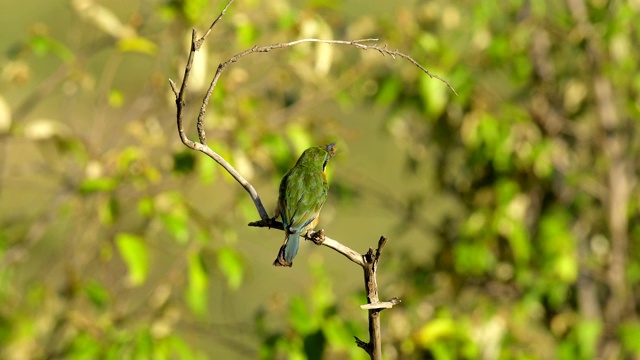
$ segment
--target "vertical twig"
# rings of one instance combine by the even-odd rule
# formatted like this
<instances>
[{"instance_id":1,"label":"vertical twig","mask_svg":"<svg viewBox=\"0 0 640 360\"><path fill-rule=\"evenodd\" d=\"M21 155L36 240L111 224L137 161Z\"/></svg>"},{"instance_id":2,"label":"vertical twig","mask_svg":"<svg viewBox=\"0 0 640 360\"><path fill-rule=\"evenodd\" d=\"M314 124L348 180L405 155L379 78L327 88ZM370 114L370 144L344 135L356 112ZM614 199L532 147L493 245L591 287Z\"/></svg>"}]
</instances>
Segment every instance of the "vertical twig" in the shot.
<instances>
[{"instance_id":1,"label":"vertical twig","mask_svg":"<svg viewBox=\"0 0 640 360\"><path fill-rule=\"evenodd\" d=\"M367 295L368 304L361 306L364 309L368 310L369 326L369 333L370 339L368 343L361 340L355 336L356 345L365 350L373 360L382 360L381 339L380 314L383 309L390 308L400 302L396 297L386 302L380 302L378 297L377 274L377 267L381 252L387 240L384 236L379 239L378 246L375 252L371 248L363 257L365 261L362 266L364 271L365 287Z\"/></svg>"}]
</instances>

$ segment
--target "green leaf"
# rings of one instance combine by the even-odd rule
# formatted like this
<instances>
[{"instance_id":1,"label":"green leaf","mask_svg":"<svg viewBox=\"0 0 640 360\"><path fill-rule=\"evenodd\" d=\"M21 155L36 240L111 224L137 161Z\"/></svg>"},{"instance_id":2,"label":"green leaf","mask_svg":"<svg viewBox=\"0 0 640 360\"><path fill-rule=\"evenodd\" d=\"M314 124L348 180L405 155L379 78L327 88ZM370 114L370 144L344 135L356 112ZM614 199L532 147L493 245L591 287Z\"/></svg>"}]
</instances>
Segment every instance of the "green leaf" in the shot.
<instances>
[{"instance_id":1,"label":"green leaf","mask_svg":"<svg viewBox=\"0 0 640 360\"><path fill-rule=\"evenodd\" d=\"M341 349L349 349L353 342L352 337L351 329L346 326L346 322L341 319L334 317L330 317L332 318L327 319L322 322L322 330L327 340L331 346Z\"/></svg>"},{"instance_id":2,"label":"green leaf","mask_svg":"<svg viewBox=\"0 0 640 360\"><path fill-rule=\"evenodd\" d=\"M283 136L268 134L260 142L267 148L269 157L274 163L279 172L283 174L289 169L292 165L293 160L289 151L289 148Z\"/></svg>"},{"instance_id":3,"label":"green leaf","mask_svg":"<svg viewBox=\"0 0 640 360\"><path fill-rule=\"evenodd\" d=\"M100 309L104 309L108 303L109 299L109 294L106 288L99 282L95 280L89 280L84 286L84 291L87 296L91 302L96 308Z\"/></svg>"},{"instance_id":4,"label":"green leaf","mask_svg":"<svg viewBox=\"0 0 640 360\"><path fill-rule=\"evenodd\" d=\"M640 323L636 321L623 324L620 329L620 336L623 347L630 352L636 355L636 356L640 356L640 342L637 340L640 339Z\"/></svg>"},{"instance_id":5,"label":"green leaf","mask_svg":"<svg viewBox=\"0 0 640 360\"><path fill-rule=\"evenodd\" d=\"M47 36L41 35L33 35L29 40L28 44L33 52L39 55L44 55L53 54L57 56L61 59L66 62L70 62L74 57L73 52L66 46L62 43L53 38Z\"/></svg>"},{"instance_id":6,"label":"green leaf","mask_svg":"<svg viewBox=\"0 0 640 360\"><path fill-rule=\"evenodd\" d=\"M150 55L154 55L157 51L158 46L152 41L148 39L137 36L132 37L127 37L122 39L118 41L117 45L118 49L122 52L133 52L145 54Z\"/></svg>"},{"instance_id":7,"label":"green leaf","mask_svg":"<svg viewBox=\"0 0 640 360\"><path fill-rule=\"evenodd\" d=\"M581 357L584 359L591 359L596 358L596 348L598 344L598 339L602 329L602 324L600 321L592 320L583 320L578 322L574 328L576 332L577 340Z\"/></svg>"},{"instance_id":8,"label":"green leaf","mask_svg":"<svg viewBox=\"0 0 640 360\"><path fill-rule=\"evenodd\" d=\"M241 46L250 46L254 44L258 37L258 31L251 20L245 16L237 16L235 20L236 20L236 28L237 40Z\"/></svg>"},{"instance_id":9,"label":"green leaf","mask_svg":"<svg viewBox=\"0 0 640 360\"><path fill-rule=\"evenodd\" d=\"M207 312L209 276L204 267L200 252L189 255L188 262L188 286L186 292L186 298L190 309L197 315L204 316Z\"/></svg>"},{"instance_id":10,"label":"green leaf","mask_svg":"<svg viewBox=\"0 0 640 360\"><path fill-rule=\"evenodd\" d=\"M162 214L159 217L162 223L165 227L172 235L178 243L184 244L188 241L189 237L188 218L186 212L183 208L177 208L172 210L168 213Z\"/></svg>"},{"instance_id":11,"label":"green leaf","mask_svg":"<svg viewBox=\"0 0 640 360\"><path fill-rule=\"evenodd\" d=\"M218 171L218 164L214 161L209 161L209 159L205 159L204 161L196 161L195 164L200 180L204 184L209 184L213 183L216 178Z\"/></svg>"},{"instance_id":12,"label":"green leaf","mask_svg":"<svg viewBox=\"0 0 640 360\"><path fill-rule=\"evenodd\" d=\"M99 211L100 219L104 224L108 224L110 225L114 223L118 216L120 212L120 205L118 201L118 198L114 196L110 196L108 201L104 202L99 205Z\"/></svg>"},{"instance_id":13,"label":"green leaf","mask_svg":"<svg viewBox=\"0 0 640 360\"><path fill-rule=\"evenodd\" d=\"M294 156L296 158L305 150L311 146L312 146L313 142L307 130L301 126L297 124L291 124L287 126L285 132L287 137L291 142L295 150L298 155Z\"/></svg>"},{"instance_id":14,"label":"green leaf","mask_svg":"<svg viewBox=\"0 0 640 360\"><path fill-rule=\"evenodd\" d=\"M191 25L197 22L205 12L208 6L209 1L205 0L181 0L182 6L182 11L185 17Z\"/></svg>"},{"instance_id":15,"label":"green leaf","mask_svg":"<svg viewBox=\"0 0 640 360\"><path fill-rule=\"evenodd\" d=\"M108 94L108 102L111 107L116 108L120 108L123 106L124 102L124 96L123 92L117 89L111 89Z\"/></svg>"},{"instance_id":16,"label":"green leaf","mask_svg":"<svg viewBox=\"0 0 640 360\"><path fill-rule=\"evenodd\" d=\"M80 184L79 189L80 194L86 195L95 193L100 192L108 192L114 190L117 186L117 181L113 178L107 178L103 177L99 178L86 179Z\"/></svg>"},{"instance_id":17,"label":"green leaf","mask_svg":"<svg viewBox=\"0 0 640 360\"><path fill-rule=\"evenodd\" d=\"M154 209L154 203L152 198L148 197L143 197L138 201L137 206L138 213L142 216L146 217L150 217L153 213Z\"/></svg>"},{"instance_id":18,"label":"green leaf","mask_svg":"<svg viewBox=\"0 0 640 360\"><path fill-rule=\"evenodd\" d=\"M146 244L142 238L136 235L128 233L120 233L116 235L115 243L119 253L127 266L129 273L129 280L132 286L138 286L143 284L147 277L149 268L148 261L148 256Z\"/></svg>"},{"instance_id":19,"label":"green leaf","mask_svg":"<svg viewBox=\"0 0 640 360\"><path fill-rule=\"evenodd\" d=\"M394 77L390 77L385 79L382 83L376 96L376 103L383 105L391 105L396 101L402 90L403 83L397 78Z\"/></svg>"},{"instance_id":20,"label":"green leaf","mask_svg":"<svg viewBox=\"0 0 640 360\"><path fill-rule=\"evenodd\" d=\"M464 274L469 274L478 275L483 274L491 270L495 266L496 262L495 256L485 244L473 242L468 243L464 242L455 245L454 249L455 267L457 273Z\"/></svg>"},{"instance_id":21,"label":"green leaf","mask_svg":"<svg viewBox=\"0 0 640 360\"><path fill-rule=\"evenodd\" d=\"M231 248L226 247L221 249L217 252L218 264L219 268L226 277L229 288L236 290L241 284L243 277L243 269L242 260L237 252Z\"/></svg>"},{"instance_id":22,"label":"green leaf","mask_svg":"<svg viewBox=\"0 0 640 360\"><path fill-rule=\"evenodd\" d=\"M312 332L317 329L317 324L313 320L313 318L310 313L311 312L307 303L302 297L296 297L291 300L290 304L289 313L289 317L291 324L296 332L301 335L308 334Z\"/></svg>"},{"instance_id":23,"label":"green leaf","mask_svg":"<svg viewBox=\"0 0 640 360\"><path fill-rule=\"evenodd\" d=\"M421 328L416 335L416 339L421 346L428 348L447 338L455 335L456 331L456 325L452 318L438 318L432 320Z\"/></svg>"},{"instance_id":24,"label":"green leaf","mask_svg":"<svg viewBox=\"0 0 640 360\"><path fill-rule=\"evenodd\" d=\"M433 118L436 118L441 115L447 105L448 97L448 92L449 90L445 84L430 77L426 74L421 74L419 79L420 91L425 111L427 115Z\"/></svg>"},{"instance_id":25,"label":"green leaf","mask_svg":"<svg viewBox=\"0 0 640 360\"><path fill-rule=\"evenodd\" d=\"M178 174L188 174L194 171L195 165L195 158L194 154L190 151L184 151L178 152L173 154L173 160L174 162L173 171ZM214 161L209 161L212 163Z\"/></svg>"}]
</instances>

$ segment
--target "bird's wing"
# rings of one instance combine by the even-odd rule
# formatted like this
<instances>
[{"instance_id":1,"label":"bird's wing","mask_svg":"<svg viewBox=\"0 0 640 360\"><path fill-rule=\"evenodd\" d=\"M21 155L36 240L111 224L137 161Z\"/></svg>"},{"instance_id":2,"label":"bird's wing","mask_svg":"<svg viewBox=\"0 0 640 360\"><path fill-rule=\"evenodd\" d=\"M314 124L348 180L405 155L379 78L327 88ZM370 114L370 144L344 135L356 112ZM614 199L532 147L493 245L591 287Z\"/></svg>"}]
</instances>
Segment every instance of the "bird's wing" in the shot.
<instances>
[{"instance_id":1,"label":"bird's wing","mask_svg":"<svg viewBox=\"0 0 640 360\"><path fill-rule=\"evenodd\" d=\"M286 179L284 202L285 225L292 231L299 231L303 229L317 217L327 197L327 191L328 187L320 175L303 171L297 171L293 170Z\"/></svg>"}]
</instances>

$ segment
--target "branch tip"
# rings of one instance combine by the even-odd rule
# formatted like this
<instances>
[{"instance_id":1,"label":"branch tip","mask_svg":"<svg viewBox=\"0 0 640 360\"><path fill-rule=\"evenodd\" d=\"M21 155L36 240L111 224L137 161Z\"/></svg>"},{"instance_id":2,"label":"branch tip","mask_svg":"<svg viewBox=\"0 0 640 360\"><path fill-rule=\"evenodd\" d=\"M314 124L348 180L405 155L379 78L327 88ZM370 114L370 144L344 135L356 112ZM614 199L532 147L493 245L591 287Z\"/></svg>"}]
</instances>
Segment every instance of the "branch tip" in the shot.
<instances>
[{"instance_id":1,"label":"branch tip","mask_svg":"<svg viewBox=\"0 0 640 360\"><path fill-rule=\"evenodd\" d=\"M371 348L370 344L359 339L358 337L354 336L357 346L363 349L369 354L371 354Z\"/></svg>"},{"instance_id":2,"label":"branch tip","mask_svg":"<svg viewBox=\"0 0 640 360\"><path fill-rule=\"evenodd\" d=\"M177 87L174 81L170 78L168 79L170 84L170 85L173 92L176 97L177 99L179 95Z\"/></svg>"},{"instance_id":3,"label":"branch tip","mask_svg":"<svg viewBox=\"0 0 640 360\"><path fill-rule=\"evenodd\" d=\"M364 310L378 310L389 309L398 304L402 301L396 297L394 297L386 301L373 304L366 304L359 306Z\"/></svg>"}]
</instances>

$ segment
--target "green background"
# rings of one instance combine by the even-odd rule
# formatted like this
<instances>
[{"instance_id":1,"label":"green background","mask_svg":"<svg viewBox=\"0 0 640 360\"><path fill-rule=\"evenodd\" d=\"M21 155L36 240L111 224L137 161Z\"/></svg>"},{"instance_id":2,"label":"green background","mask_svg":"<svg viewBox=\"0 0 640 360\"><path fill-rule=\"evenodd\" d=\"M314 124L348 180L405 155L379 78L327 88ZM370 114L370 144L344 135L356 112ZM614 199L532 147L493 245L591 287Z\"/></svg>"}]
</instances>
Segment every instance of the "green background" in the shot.
<instances>
[{"instance_id":1,"label":"green background","mask_svg":"<svg viewBox=\"0 0 640 360\"><path fill-rule=\"evenodd\" d=\"M569 0L559 1L248 1L236 0L197 54L186 100L185 129L195 141L195 116L218 63L247 48L309 37L348 40L370 38L408 55L452 84L458 95L405 60L347 46L308 44L249 56L230 66L221 77L205 115L208 145L223 156L255 186L269 212L274 208L279 180L306 147L337 141L339 152L328 167L331 189L319 223L327 235L364 254L383 235L389 238L380 263L378 284L381 300L399 296L403 303L382 313L383 355L388 359L634 359L640 357L640 242L638 181L640 97L638 1ZM7 359L272 359L363 359L367 355L354 345L353 336L368 339L362 271L332 250L304 242L291 270L271 266L283 239L283 232L245 226L259 217L247 193L212 160L183 146L176 133L174 98L167 80L181 81L193 26L202 34L225 5L217 1L28 1L0 3L0 334L0 358Z\"/></svg>"}]
</instances>

